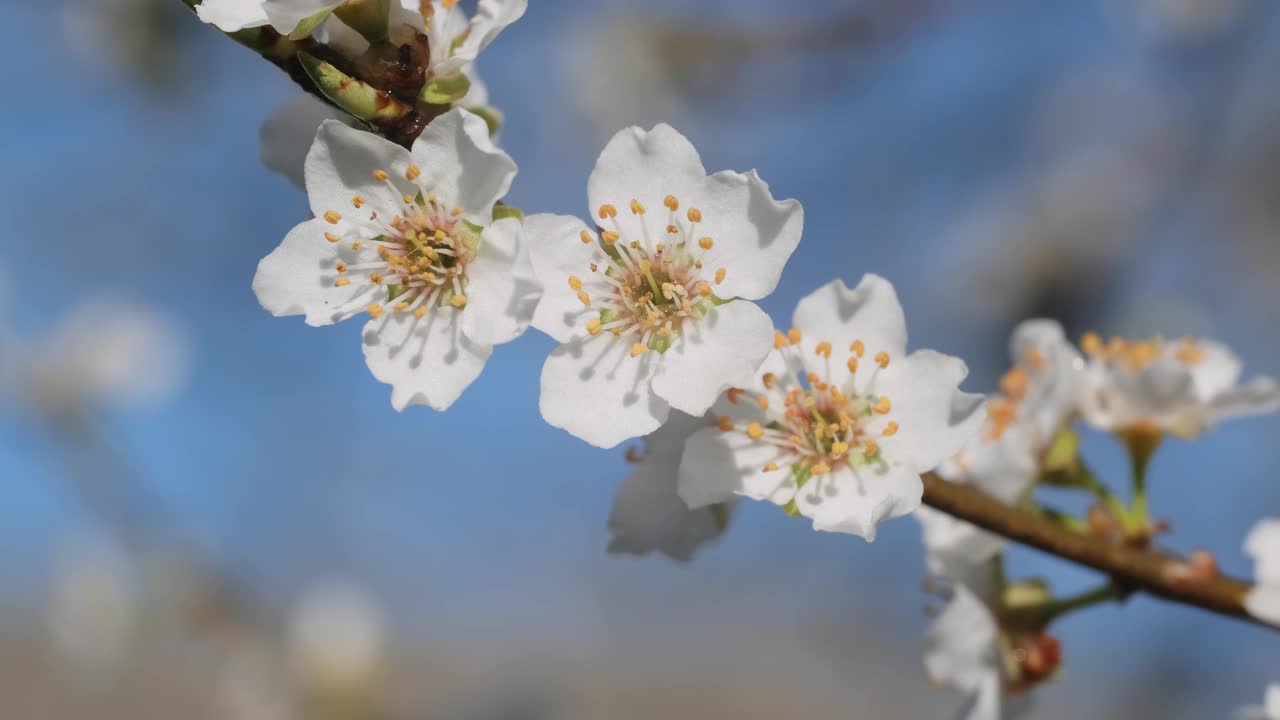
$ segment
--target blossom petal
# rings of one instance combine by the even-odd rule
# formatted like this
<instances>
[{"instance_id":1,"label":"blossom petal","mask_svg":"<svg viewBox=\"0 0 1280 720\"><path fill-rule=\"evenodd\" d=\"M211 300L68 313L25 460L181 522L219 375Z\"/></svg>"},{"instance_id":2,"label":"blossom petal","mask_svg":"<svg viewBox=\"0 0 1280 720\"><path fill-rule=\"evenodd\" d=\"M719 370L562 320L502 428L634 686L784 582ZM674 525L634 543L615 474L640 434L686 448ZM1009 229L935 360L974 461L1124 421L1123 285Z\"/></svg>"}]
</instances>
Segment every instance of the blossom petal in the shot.
<instances>
[{"instance_id":1,"label":"blossom petal","mask_svg":"<svg viewBox=\"0 0 1280 720\"><path fill-rule=\"evenodd\" d=\"M470 20L470 27L465 39L453 52L453 58L462 61L472 61L486 48L490 45L505 28L522 17L527 10L528 0L479 0L476 15Z\"/></svg>"},{"instance_id":2,"label":"blossom petal","mask_svg":"<svg viewBox=\"0 0 1280 720\"><path fill-rule=\"evenodd\" d=\"M983 601L966 586L956 586L953 596L925 635L925 665L932 681L970 693L978 692L991 674L1000 671L1000 656L997 644L998 630L993 614Z\"/></svg>"},{"instance_id":3,"label":"blossom petal","mask_svg":"<svg viewBox=\"0 0 1280 720\"><path fill-rule=\"evenodd\" d=\"M638 555L659 552L679 561L688 561L700 546L720 536L726 527L729 508L723 505L690 509L677 493L678 467L686 440L692 433L708 425L705 418L674 412L664 426L645 438L645 451L638 467L623 483L616 494L608 522L610 537L608 551L613 554L623 553Z\"/></svg>"},{"instance_id":4,"label":"blossom petal","mask_svg":"<svg viewBox=\"0 0 1280 720\"><path fill-rule=\"evenodd\" d=\"M968 374L967 366L959 359L929 350L922 349L880 371L874 382L875 394L889 398L891 409L885 418L898 423L899 430L892 436L878 440L887 457L918 473L930 470L954 455L977 435L986 419L983 396L961 392L957 386Z\"/></svg>"},{"instance_id":5,"label":"blossom petal","mask_svg":"<svg viewBox=\"0 0 1280 720\"><path fill-rule=\"evenodd\" d=\"M367 365L379 381L392 385L392 406L401 411L410 405L422 404L439 411L446 410L479 375L492 351L491 346L474 343L461 333L458 320L459 313L451 308L434 308L420 319L412 313L398 313L387 311L382 317L370 320L365 326L363 347Z\"/></svg>"},{"instance_id":6,"label":"blossom petal","mask_svg":"<svg viewBox=\"0 0 1280 720\"><path fill-rule=\"evenodd\" d=\"M195 9L201 21L214 25L224 32L235 32L243 29L267 24L268 19L261 0L204 0Z\"/></svg>"},{"instance_id":7,"label":"blossom petal","mask_svg":"<svg viewBox=\"0 0 1280 720\"><path fill-rule=\"evenodd\" d=\"M325 120L321 124L305 163L305 181L312 213L318 218L328 216L336 219L333 230L339 236L353 230L370 229L370 222L366 219L374 210L388 219L401 209L400 195L417 193L417 188L404 177L410 163L409 151L372 133L356 129L336 120ZM374 176L379 169L389 174L387 182L379 182ZM353 205L356 195L364 199L360 213Z\"/></svg>"},{"instance_id":8,"label":"blossom petal","mask_svg":"<svg viewBox=\"0 0 1280 720\"><path fill-rule=\"evenodd\" d=\"M330 226L324 220L312 219L293 228L278 247L260 261L252 286L261 305L275 316L304 315L307 325L320 326L334 324L345 311L372 302L379 288L366 283L340 287L334 286L339 276L334 265L341 260L352 264L357 256L345 243L329 243L324 236Z\"/></svg>"},{"instance_id":9,"label":"blossom petal","mask_svg":"<svg viewBox=\"0 0 1280 720\"><path fill-rule=\"evenodd\" d=\"M918 474L898 465L883 464L863 466L856 469L847 465L840 466L827 475L811 478L795 495L796 506L803 515L812 519L816 530L848 533L862 537L870 542L875 539L879 522L912 513L920 507L923 490L922 482Z\"/></svg>"},{"instance_id":10,"label":"blossom petal","mask_svg":"<svg viewBox=\"0 0 1280 720\"><path fill-rule=\"evenodd\" d=\"M966 586L980 593L990 592L991 578L995 576L990 563L1008 544L1005 539L969 523L923 505L914 512L915 516L922 526L926 555L927 568L930 574L943 577Z\"/></svg>"},{"instance_id":11,"label":"blossom petal","mask_svg":"<svg viewBox=\"0 0 1280 720\"><path fill-rule=\"evenodd\" d=\"M784 469L768 472L762 471L766 463L775 460L778 453L775 448L752 440L741 432L726 432L714 426L695 432L686 442L679 469L679 494L689 507L697 508L723 502L737 494L759 499L767 499L781 505L789 501L794 493L794 484L789 481L790 473Z\"/></svg>"},{"instance_id":12,"label":"blossom petal","mask_svg":"<svg viewBox=\"0 0 1280 720\"><path fill-rule=\"evenodd\" d=\"M878 275L868 274L862 278L857 287L851 290L839 279L830 282L801 300L793 315L794 326L800 330L805 343L811 344L821 341L832 342L835 353L847 353L852 342L860 340L865 348L864 364L870 365L873 357L880 352L886 352L892 360L902 358L905 354L907 339L905 316L892 284ZM833 363L829 381L843 387L848 376L842 361ZM872 373L858 372L859 392Z\"/></svg>"},{"instance_id":13,"label":"blossom petal","mask_svg":"<svg viewBox=\"0 0 1280 720\"><path fill-rule=\"evenodd\" d=\"M517 164L504 152L495 146L489 135L487 124L479 116L460 108L455 108L431 121L412 146L412 156L423 172L417 183L424 193L436 192L443 201L453 203L464 209L463 217L474 223L483 225L489 222L496 202L505 196L517 172Z\"/></svg>"},{"instance_id":14,"label":"blossom petal","mask_svg":"<svg viewBox=\"0 0 1280 720\"><path fill-rule=\"evenodd\" d=\"M630 348L625 341L606 333L598 336L561 345L547 359L542 369L540 404L542 416L549 424L561 428L596 447L611 448L626 440L653 432L666 420L670 409L667 403L652 392L651 382L658 365L655 353L645 353L637 357L630 357Z\"/></svg>"},{"instance_id":15,"label":"blossom petal","mask_svg":"<svg viewBox=\"0 0 1280 720\"><path fill-rule=\"evenodd\" d=\"M623 209L632 199L638 199L658 211L666 195L672 195L686 203L693 202L692 197L700 197L707 175L696 149L685 137L669 125L659 124L649 132L637 127L627 128L616 133L601 153L588 182L588 199L592 218L602 204L612 204Z\"/></svg>"},{"instance_id":16,"label":"blossom petal","mask_svg":"<svg viewBox=\"0 0 1280 720\"><path fill-rule=\"evenodd\" d=\"M1209 424L1216 423L1226 419L1271 413L1280 410L1280 386L1271 377L1258 377L1245 384L1233 387L1215 396L1209 403L1207 411Z\"/></svg>"},{"instance_id":17,"label":"blossom petal","mask_svg":"<svg viewBox=\"0 0 1280 720\"><path fill-rule=\"evenodd\" d=\"M259 0L268 19L273 28L278 32L285 35L292 33L302 21L319 13L337 7L346 0Z\"/></svg>"},{"instance_id":18,"label":"blossom petal","mask_svg":"<svg viewBox=\"0 0 1280 720\"><path fill-rule=\"evenodd\" d=\"M1084 385L1084 361L1078 350L1068 341L1061 325L1054 320L1034 319L1021 322L1013 333L1010 344L1010 351L1015 367L1026 367L1030 378L1025 398L1019 402L1019 414L1025 413L1035 436L1036 444L1047 443L1076 410Z\"/></svg>"},{"instance_id":19,"label":"blossom petal","mask_svg":"<svg viewBox=\"0 0 1280 720\"><path fill-rule=\"evenodd\" d=\"M1235 387L1239 380L1242 372L1242 364L1239 358L1223 344L1208 340L1196 341L1195 345L1203 354L1197 361L1188 365L1196 395L1202 402L1207 402L1216 396Z\"/></svg>"},{"instance_id":20,"label":"blossom petal","mask_svg":"<svg viewBox=\"0 0 1280 720\"><path fill-rule=\"evenodd\" d=\"M773 322L755 303L739 299L714 308L698 321L686 323L684 332L663 355L659 371L653 382L654 391L676 409L694 415L704 414L728 387L747 385L773 347Z\"/></svg>"},{"instance_id":21,"label":"blossom petal","mask_svg":"<svg viewBox=\"0 0 1280 720\"><path fill-rule=\"evenodd\" d=\"M581 233L590 232L585 224L576 217L550 214L528 215L525 220L525 233L528 240L530 259L534 275L542 287L542 295L535 310L532 325L562 343L586 336L586 318L600 311L585 307L567 281L570 276L577 276L588 283L592 275L588 272L593 258L601 255L595 244L583 244L580 239Z\"/></svg>"},{"instance_id":22,"label":"blossom petal","mask_svg":"<svg viewBox=\"0 0 1280 720\"><path fill-rule=\"evenodd\" d=\"M538 300L539 288L530 269L522 223L517 218L504 218L484 229L477 257L467 267L466 307L461 314L461 329L466 336L480 345L495 345L509 342L523 333L528 326Z\"/></svg>"},{"instance_id":23,"label":"blossom petal","mask_svg":"<svg viewBox=\"0 0 1280 720\"><path fill-rule=\"evenodd\" d=\"M712 237L715 245L701 258L706 268L725 269L724 279L715 285L715 295L725 298L761 299L774 291L788 260L800 241L803 228L803 209L798 201L791 199L780 201L774 200L767 183L753 170L745 174L731 171L720 172L707 179L696 201L700 204L704 220L698 227L697 235Z\"/></svg>"},{"instance_id":24,"label":"blossom petal","mask_svg":"<svg viewBox=\"0 0 1280 720\"><path fill-rule=\"evenodd\" d=\"M285 102L265 121L260 130L260 159L267 168L283 176L299 188L305 187L304 167L307 155L315 138L319 126L326 120L342 121L344 117L342 113L308 94L297 94Z\"/></svg>"},{"instance_id":25,"label":"blossom petal","mask_svg":"<svg viewBox=\"0 0 1280 720\"><path fill-rule=\"evenodd\" d=\"M1251 530L1244 543L1244 550L1255 562L1255 579L1261 585L1273 585L1280 588L1280 517L1260 521Z\"/></svg>"}]
</instances>

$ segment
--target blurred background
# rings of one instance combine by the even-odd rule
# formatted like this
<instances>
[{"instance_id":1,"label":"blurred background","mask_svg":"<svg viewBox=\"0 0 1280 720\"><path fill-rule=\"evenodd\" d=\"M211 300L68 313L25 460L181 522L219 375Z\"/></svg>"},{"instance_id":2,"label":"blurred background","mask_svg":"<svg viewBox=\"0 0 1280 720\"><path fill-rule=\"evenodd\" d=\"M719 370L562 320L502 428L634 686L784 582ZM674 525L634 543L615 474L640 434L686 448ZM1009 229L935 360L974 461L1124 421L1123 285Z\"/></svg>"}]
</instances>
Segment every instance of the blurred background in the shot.
<instances>
[{"instance_id":1,"label":"blurred background","mask_svg":"<svg viewBox=\"0 0 1280 720\"><path fill-rule=\"evenodd\" d=\"M918 525L908 518L884 525L876 543L814 531L768 504L742 506L725 537L687 564L606 555L606 519L615 489L629 471L622 452L600 452L539 421L538 368L554 343L534 332L496 352L482 377L445 416L417 407L398 415L361 360L358 323L318 330L261 311L249 286L257 263L307 211L303 193L259 164L259 126L295 89L283 74L195 19L177 0L55 0L5 4L0 56L7 70L0 120L6 166L0 181L0 693L6 718L397 719L950 718L963 698L928 685L918 652L928 619ZM481 57L480 70L507 119L500 142L522 167L509 200L525 210L585 214L585 180L603 143L621 126L669 121L694 140L710 170L758 168L776 195L803 201L806 236L766 309L783 325L798 299L838 273L850 284L875 271L898 285L916 347L936 347L970 361L969 390L990 390L1007 363L1006 336L1022 317L1053 316L1080 332L1216 336L1237 348L1250 373L1280 374L1280 84L1280 6L1267 0L863 0L856 2L539 0ZM1066 656L1062 677L1037 692L1033 718L1223 718L1280 678L1280 642L1253 627L1143 598L1068 618L1058 628ZM1173 521L1172 548L1211 548L1228 572L1251 573L1239 545L1254 520L1280 514L1278 416L1228 425L1192 444L1169 442L1153 464L1153 507ZM1018 549L1013 569L1046 576L1064 593L1092 583L1091 573ZM1122 452L1106 437L1089 437L1085 450L1122 487Z\"/></svg>"}]
</instances>

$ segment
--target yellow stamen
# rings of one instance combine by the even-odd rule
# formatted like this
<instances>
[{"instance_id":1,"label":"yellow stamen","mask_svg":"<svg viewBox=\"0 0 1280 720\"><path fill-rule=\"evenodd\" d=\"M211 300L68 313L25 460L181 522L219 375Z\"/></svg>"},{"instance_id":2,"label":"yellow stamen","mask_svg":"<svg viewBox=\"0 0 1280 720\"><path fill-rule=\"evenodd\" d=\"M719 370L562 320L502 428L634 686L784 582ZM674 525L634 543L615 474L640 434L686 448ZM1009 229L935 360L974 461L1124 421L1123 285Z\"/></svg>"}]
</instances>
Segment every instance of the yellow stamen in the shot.
<instances>
[{"instance_id":1,"label":"yellow stamen","mask_svg":"<svg viewBox=\"0 0 1280 720\"><path fill-rule=\"evenodd\" d=\"M582 288L582 281L578 276L574 275L570 275L568 279L568 284L571 289L575 291L580 291Z\"/></svg>"},{"instance_id":2,"label":"yellow stamen","mask_svg":"<svg viewBox=\"0 0 1280 720\"><path fill-rule=\"evenodd\" d=\"M419 167L411 163L406 170L405 176L407 180L412 181L417 179L421 175L421 171Z\"/></svg>"},{"instance_id":3,"label":"yellow stamen","mask_svg":"<svg viewBox=\"0 0 1280 720\"><path fill-rule=\"evenodd\" d=\"M589 294L585 291L577 291L577 297L581 303L582 302L584 306L590 306L590 298Z\"/></svg>"},{"instance_id":4,"label":"yellow stamen","mask_svg":"<svg viewBox=\"0 0 1280 720\"><path fill-rule=\"evenodd\" d=\"M731 432L734 428L734 424L732 418L728 416L720 416L717 420L717 425L719 429L725 432Z\"/></svg>"},{"instance_id":5,"label":"yellow stamen","mask_svg":"<svg viewBox=\"0 0 1280 720\"><path fill-rule=\"evenodd\" d=\"M342 287L346 286L350 283L350 279L344 276L338 278L335 282L335 287Z\"/></svg>"},{"instance_id":6,"label":"yellow stamen","mask_svg":"<svg viewBox=\"0 0 1280 720\"><path fill-rule=\"evenodd\" d=\"M796 327L791 327L787 333L787 338L790 344L793 345L797 344L801 341L802 337L801 331Z\"/></svg>"},{"instance_id":7,"label":"yellow stamen","mask_svg":"<svg viewBox=\"0 0 1280 720\"><path fill-rule=\"evenodd\" d=\"M690 208L687 212L687 217L690 222L697 223L702 221L702 214L700 209L694 208Z\"/></svg>"},{"instance_id":8,"label":"yellow stamen","mask_svg":"<svg viewBox=\"0 0 1280 720\"><path fill-rule=\"evenodd\" d=\"M765 472L772 472L778 470L778 465L773 462L769 462L763 466L762 471Z\"/></svg>"},{"instance_id":9,"label":"yellow stamen","mask_svg":"<svg viewBox=\"0 0 1280 720\"><path fill-rule=\"evenodd\" d=\"M858 360L856 356L850 356L847 362L847 367L850 373L856 374L858 367Z\"/></svg>"},{"instance_id":10,"label":"yellow stamen","mask_svg":"<svg viewBox=\"0 0 1280 720\"><path fill-rule=\"evenodd\" d=\"M383 306L377 303L374 303L368 306L367 311L370 316L375 319L379 317L383 314L384 310Z\"/></svg>"},{"instance_id":11,"label":"yellow stamen","mask_svg":"<svg viewBox=\"0 0 1280 720\"><path fill-rule=\"evenodd\" d=\"M763 436L764 432L760 424L753 422L748 427L746 431L747 436L754 440L758 440Z\"/></svg>"},{"instance_id":12,"label":"yellow stamen","mask_svg":"<svg viewBox=\"0 0 1280 720\"><path fill-rule=\"evenodd\" d=\"M647 346L641 343L634 343L631 348L630 353L633 358L638 356L644 353L648 350Z\"/></svg>"},{"instance_id":13,"label":"yellow stamen","mask_svg":"<svg viewBox=\"0 0 1280 720\"><path fill-rule=\"evenodd\" d=\"M698 243L701 248L705 250L709 250L713 248L714 242L711 237L703 237L699 239Z\"/></svg>"},{"instance_id":14,"label":"yellow stamen","mask_svg":"<svg viewBox=\"0 0 1280 720\"><path fill-rule=\"evenodd\" d=\"M891 409L891 402L887 396L881 396L873 408L874 411L879 414L888 414Z\"/></svg>"},{"instance_id":15,"label":"yellow stamen","mask_svg":"<svg viewBox=\"0 0 1280 720\"><path fill-rule=\"evenodd\" d=\"M325 233L324 236L327 241L331 243L336 243L340 241L341 237L337 235L330 233Z\"/></svg>"},{"instance_id":16,"label":"yellow stamen","mask_svg":"<svg viewBox=\"0 0 1280 720\"><path fill-rule=\"evenodd\" d=\"M419 319L425 316L428 312L428 307L424 305L417 308L414 312L415 317Z\"/></svg>"},{"instance_id":17,"label":"yellow stamen","mask_svg":"<svg viewBox=\"0 0 1280 720\"><path fill-rule=\"evenodd\" d=\"M762 382L767 389L772 389L776 382L776 375L771 372L765 372L762 377ZM777 333L776 337L782 337L780 333Z\"/></svg>"},{"instance_id":18,"label":"yellow stamen","mask_svg":"<svg viewBox=\"0 0 1280 720\"><path fill-rule=\"evenodd\" d=\"M611 231L606 231L602 233L602 238L605 243L611 245L615 243L620 237L618 233Z\"/></svg>"},{"instance_id":19,"label":"yellow stamen","mask_svg":"<svg viewBox=\"0 0 1280 720\"><path fill-rule=\"evenodd\" d=\"M818 343L815 349L815 354L823 357L829 359L832 352L831 342L823 341Z\"/></svg>"},{"instance_id":20,"label":"yellow stamen","mask_svg":"<svg viewBox=\"0 0 1280 720\"><path fill-rule=\"evenodd\" d=\"M580 236L581 242L584 244L592 244L592 235L585 229L581 231Z\"/></svg>"},{"instance_id":21,"label":"yellow stamen","mask_svg":"<svg viewBox=\"0 0 1280 720\"><path fill-rule=\"evenodd\" d=\"M822 476L830 473L831 469L829 466L824 463L816 463L811 469L811 474L814 476Z\"/></svg>"},{"instance_id":22,"label":"yellow stamen","mask_svg":"<svg viewBox=\"0 0 1280 720\"><path fill-rule=\"evenodd\" d=\"M378 169L373 171L372 175L376 182L384 182L388 180L390 176L386 172L380 169Z\"/></svg>"},{"instance_id":23,"label":"yellow stamen","mask_svg":"<svg viewBox=\"0 0 1280 720\"><path fill-rule=\"evenodd\" d=\"M669 210L674 211L678 210L679 206L679 201L675 196L671 195L667 195L664 199L664 204Z\"/></svg>"},{"instance_id":24,"label":"yellow stamen","mask_svg":"<svg viewBox=\"0 0 1280 720\"><path fill-rule=\"evenodd\" d=\"M1094 332L1086 332L1081 340L1081 347L1083 351L1090 355L1101 355L1104 351L1104 347L1103 342L1098 334Z\"/></svg>"},{"instance_id":25,"label":"yellow stamen","mask_svg":"<svg viewBox=\"0 0 1280 720\"><path fill-rule=\"evenodd\" d=\"M894 421L890 421L885 427L882 432L882 435L888 437L895 435L899 429L899 424Z\"/></svg>"},{"instance_id":26,"label":"yellow stamen","mask_svg":"<svg viewBox=\"0 0 1280 720\"><path fill-rule=\"evenodd\" d=\"M645 207L637 200L633 198L630 202L630 209L633 214L637 215L641 215L645 214Z\"/></svg>"},{"instance_id":27,"label":"yellow stamen","mask_svg":"<svg viewBox=\"0 0 1280 720\"><path fill-rule=\"evenodd\" d=\"M336 224L340 222L342 218L341 214L334 210L326 211L323 216L325 220L331 224Z\"/></svg>"},{"instance_id":28,"label":"yellow stamen","mask_svg":"<svg viewBox=\"0 0 1280 720\"><path fill-rule=\"evenodd\" d=\"M454 294L450 300L450 304L457 309L463 309L467 303L467 297L463 294Z\"/></svg>"},{"instance_id":29,"label":"yellow stamen","mask_svg":"<svg viewBox=\"0 0 1280 720\"><path fill-rule=\"evenodd\" d=\"M589 320L587 324L587 330L589 335L596 336L601 330L601 321L597 316Z\"/></svg>"},{"instance_id":30,"label":"yellow stamen","mask_svg":"<svg viewBox=\"0 0 1280 720\"><path fill-rule=\"evenodd\" d=\"M846 442L838 441L832 444L832 455L838 458L848 452L849 446Z\"/></svg>"},{"instance_id":31,"label":"yellow stamen","mask_svg":"<svg viewBox=\"0 0 1280 720\"><path fill-rule=\"evenodd\" d=\"M717 269L715 275L715 282L717 285L723 282L726 276L727 272L725 268L721 267L722 268Z\"/></svg>"},{"instance_id":32,"label":"yellow stamen","mask_svg":"<svg viewBox=\"0 0 1280 720\"><path fill-rule=\"evenodd\" d=\"M601 219L615 218L617 214L617 208L611 204L604 204L600 206L598 213L600 218Z\"/></svg>"},{"instance_id":33,"label":"yellow stamen","mask_svg":"<svg viewBox=\"0 0 1280 720\"><path fill-rule=\"evenodd\" d=\"M861 340L855 340L850 346L849 350L858 358L860 358L864 355L865 347Z\"/></svg>"},{"instance_id":34,"label":"yellow stamen","mask_svg":"<svg viewBox=\"0 0 1280 720\"><path fill-rule=\"evenodd\" d=\"M886 352L882 351L875 355L875 360L879 366L883 369L888 367L890 360L889 356Z\"/></svg>"}]
</instances>

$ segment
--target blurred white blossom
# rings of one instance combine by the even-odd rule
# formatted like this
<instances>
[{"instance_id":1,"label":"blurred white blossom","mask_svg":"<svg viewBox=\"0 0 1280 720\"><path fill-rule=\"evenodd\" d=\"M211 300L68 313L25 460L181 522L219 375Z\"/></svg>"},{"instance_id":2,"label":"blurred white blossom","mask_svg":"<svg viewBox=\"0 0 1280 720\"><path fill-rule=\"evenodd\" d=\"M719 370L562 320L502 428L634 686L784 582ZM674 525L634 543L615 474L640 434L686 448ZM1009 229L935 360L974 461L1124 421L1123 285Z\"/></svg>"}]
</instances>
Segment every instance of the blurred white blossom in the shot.
<instances>
[{"instance_id":1,"label":"blurred white blossom","mask_svg":"<svg viewBox=\"0 0 1280 720\"><path fill-rule=\"evenodd\" d=\"M1271 685L1267 688L1263 706L1249 706L1241 709L1235 716L1235 720L1280 720L1280 683Z\"/></svg>"},{"instance_id":2,"label":"blurred white blossom","mask_svg":"<svg viewBox=\"0 0 1280 720\"><path fill-rule=\"evenodd\" d=\"M289 647L294 676L302 686L315 688L362 692L375 683L383 670L386 652L386 622L379 601L362 586L345 580L332 580L317 584L307 589L294 611L289 624Z\"/></svg>"},{"instance_id":3,"label":"blurred white blossom","mask_svg":"<svg viewBox=\"0 0 1280 720\"><path fill-rule=\"evenodd\" d=\"M1280 519L1267 519L1258 523L1247 536L1244 546L1245 552L1255 561L1255 585L1245 599L1245 607L1254 616L1271 623L1280 625Z\"/></svg>"},{"instance_id":4,"label":"blurred white blossom","mask_svg":"<svg viewBox=\"0 0 1280 720\"><path fill-rule=\"evenodd\" d=\"M56 646L68 659L89 670L104 671L120 666L133 646L140 621L138 596L131 564L120 548L106 541L79 538L61 545L55 560L46 617Z\"/></svg>"}]
</instances>

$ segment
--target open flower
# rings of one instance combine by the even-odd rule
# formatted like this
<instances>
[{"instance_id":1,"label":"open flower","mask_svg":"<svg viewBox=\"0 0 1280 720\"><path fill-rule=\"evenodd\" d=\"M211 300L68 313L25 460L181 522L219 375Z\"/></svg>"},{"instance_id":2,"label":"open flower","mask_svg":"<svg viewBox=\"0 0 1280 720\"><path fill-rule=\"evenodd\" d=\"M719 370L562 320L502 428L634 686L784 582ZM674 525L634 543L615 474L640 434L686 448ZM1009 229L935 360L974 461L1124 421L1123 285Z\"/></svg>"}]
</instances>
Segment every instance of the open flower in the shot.
<instances>
[{"instance_id":1,"label":"open flower","mask_svg":"<svg viewBox=\"0 0 1280 720\"><path fill-rule=\"evenodd\" d=\"M968 374L961 360L925 349L907 356L905 319L892 284L880 277L868 274L853 291L837 279L802 300L795 311L792 330L776 334L774 348L752 381L728 391L715 408L719 426L697 432L687 443L680 470L680 494L691 507L700 507L729 492L774 502L790 512L812 518L816 529L852 533L873 541L879 521L910 513L920 506L922 485L919 475L949 458L978 433L984 419L982 396L959 392L958 385Z\"/></svg>"},{"instance_id":2,"label":"open flower","mask_svg":"<svg viewBox=\"0 0 1280 720\"><path fill-rule=\"evenodd\" d=\"M627 455L638 465L618 489L608 521L610 537L608 551L612 554L644 555L653 552L659 552L675 560L687 563L699 547L721 536L726 529L734 498L728 495L719 503L691 510L677 494L677 471L686 440L696 431L708 425L707 418L674 413L665 425L644 439L644 451L637 456Z\"/></svg>"},{"instance_id":3,"label":"open flower","mask_svg":"<svg viewBox=\"0 0 1280 720\"><path fill-rule=\"evenodd\" d=\"M1270 685L1267 689L1263 706L1249 706L1241 709L1235 716L1236 720L1280 720L1280 683Z\"/></svg>"},{"instance_id":4,"label":"open flower","mask_svg":"<svg viewBox=\"0 0 1280 720\"><path fill-rule=\"evenodd\" d=\"M492 221L496 201L506 193L517 171L514 162L491 142L483 119L457 108L431 122L409 151L376 136L330 120L322 124L306 163L306 183L314 218L293 228L278 248L261 261L253 286L262 305L276 316L302 314L309 325L328 325L362 313L371 316L363 331L366 362L376 378L393 386L392 403L397 409L420 403L442 411L479 375L494 345L514 339L527 327L536 293L527 264L521 223L513 217Z\"/></svg>"},{"instance_id":5,"label":"open flower","mask_svg":"<svg viewBox=\"0 0 1280 720\"><path fill-rule=\"evenodd\" d=\"M562 343L547 359L542 372L541 411L547 421L599 447L609 447L659 428L673 408L695 416L703 415L727 387L747 382L770 350L773 323L752 301L772 293L801 234L804 213L796 200L776 201L756 173L722 172L708 176L694 147L673 128L662 124L648 132L634 127L618 132L601 154L589 181L588 194L602 229L597 232L573 217L544 215L527 218L533 268L545 292L532 323Z\"/></svg>"},{"instance_id":6,"label":"open flower","mask_svg":"<svg viewBox=\"0 0 1280 720\"><path fill-rule=\"evenodd\" d=\"M1003 720L1023 714L1030 707L1029 689L1052 676L1061 662L1061 650L1057 640L1045 632L1010 632L1001 628L991 607L976 593L964 585L955 585L950 600L926 634L925 659L926 669L934 682L967 693L971 699L959 716L965 720Z\"/></svg>"},{"instance_id":7,"label":"open flower","mask_svg":"<svg viewBox=\"0 0 1280 720\"><path fill-rule=\"evenodd\" d=\"M1267 519L1258 523L1246 538L1244 546L1245 552L1255 560L1255 586L1245 598L1245 606L1249 613L1258 618L1280 626L1280 519Z\"/></svg>"},{"instance_id":8,"label":"open flower","mask_svg":"<svg viewBox=\"0 0 1280 720\"><path fill-rule=\"evenodd\" d=\"M939 475L953 482L972 485L1009 504L1017 501L1034 485L1041 466L1041 457L1058 432L1076 413L1083 377L1083 358L1066 339L1060 324L1049 320L1031 320L1021 323L1014 331L1010 345L1013 366L1000 380L1000 391L988 399L988 419L981 433L938 469ZM923 507L916 513L923 527L929 572L959 579L956 570L970 563L980 563L1002 551L1006 540L962 520Z\"/></svg>"},{"instance_id":9,"label":"open flower","mask_svg":"<svg viewBox=\"0 0 1280 720\"><path fill-rule=\"evenodd\" d=\"M1152 341L1129 341L1116 337L1105 343L1096 334L1087 334L1081 344L1090 359L1081 404L1082 417L1089 424L1105 431L1167 433L1186 438L1193 437L1219 422L1229 418L1273 412L1280 408L1280 386L1270 377L1261 377L1240 385L1241 362L1227 347L1213 341L1185 338L1177 342Z\"/></svg>"}]
</instances>

